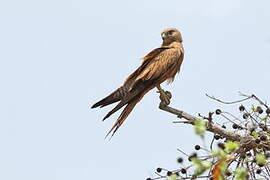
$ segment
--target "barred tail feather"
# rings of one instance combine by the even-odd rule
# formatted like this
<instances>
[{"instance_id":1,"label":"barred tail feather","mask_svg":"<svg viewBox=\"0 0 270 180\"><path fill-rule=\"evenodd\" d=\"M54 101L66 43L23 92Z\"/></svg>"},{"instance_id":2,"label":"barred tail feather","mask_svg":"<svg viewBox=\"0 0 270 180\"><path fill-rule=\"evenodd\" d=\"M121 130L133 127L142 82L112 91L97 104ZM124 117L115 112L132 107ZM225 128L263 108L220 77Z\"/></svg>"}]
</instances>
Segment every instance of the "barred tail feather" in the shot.
<instances>
[{"instance_id":1,"label":"barred tail feather","mask_svg":"<svg viewBox=\"0 0 270 180\"><path fill-rule=\"evenodd\" d=\"M108 105L112 104L121 100L127 93L127 88L124 86L122 86L116 90L112 93L103 99L93 105L91 108L101 107L101 108Z\"/></svg>"},{"instance_id":2,"label":"barred tail feather","mask_svg":"<svg viewBox=\"0 0 270 180\"><path fill-rule=\"evenodd\" d=\"M108 105L112 104L120 100L120 98L113 98L113 95L112 94L110 95L105 98L94 104L91 108L101 107L101 108Z\"/></svg>"},{"instance_id":3,"label":"barred tail feather","mask_svg":"<svg viewBox=\"0 0 270 180\"><path fill-rule=\"evenodd\" d=\"M129 103L124 109L111 129L110 130L105 137L106 139L107 137L110 133L112 133L111 137L113 137L113 136L125 120L134 108L137 103L138 103L140 99L139 100L135 100Z\"/></svg>"},{"instance_id":4,"label":"barred tail feather","mask_svg":"<svg viewBox=\"0 0 270 180\"><path fill-rule=\"evenodd\" d=\"M111 138L113 137L113 136L125 120L134 108L135 106L142 98L147 92L148 91L143 91L141 94L134 98L130 101L128 103L118 118L113 126L107 134L105 138L111 133L112 133Z\"/></svg>"},{"instance_id":5,"label":"barred tail feather","mask_svg":"<svg viewBox=\"0 0 270 180\"><path fill-rule=\"evenodd\" d=\"M103 119L103 121L108 118L114 113L123 107L126 103L121 102L116 106L108 113L107 114Z\"/></svg>"}]
</instances>

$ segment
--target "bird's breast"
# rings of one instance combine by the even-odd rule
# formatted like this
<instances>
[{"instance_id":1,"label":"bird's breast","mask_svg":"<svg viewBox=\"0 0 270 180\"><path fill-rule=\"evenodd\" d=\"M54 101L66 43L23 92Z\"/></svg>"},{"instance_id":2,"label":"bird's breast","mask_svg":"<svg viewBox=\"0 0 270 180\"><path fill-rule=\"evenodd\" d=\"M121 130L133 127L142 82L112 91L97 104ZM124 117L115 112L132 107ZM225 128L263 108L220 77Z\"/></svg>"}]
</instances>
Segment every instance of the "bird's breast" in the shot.
<instances>
[{"instance_id":1,"label":"bird's breast","mask_svg":"<svg viewBox=\"0 0 270 180\"><path fill-rule=\"evenodd\" d=\"M169 83L173 82L174 79L176 74L180 71L180 68L183 60L184 54L182 50L183 49L179 49L179 50L178 54L179 53L177 57L175 57L175 59L173 63L169 69L168 70L166 79L168 82Z\"/></svg>"}]
</instances>

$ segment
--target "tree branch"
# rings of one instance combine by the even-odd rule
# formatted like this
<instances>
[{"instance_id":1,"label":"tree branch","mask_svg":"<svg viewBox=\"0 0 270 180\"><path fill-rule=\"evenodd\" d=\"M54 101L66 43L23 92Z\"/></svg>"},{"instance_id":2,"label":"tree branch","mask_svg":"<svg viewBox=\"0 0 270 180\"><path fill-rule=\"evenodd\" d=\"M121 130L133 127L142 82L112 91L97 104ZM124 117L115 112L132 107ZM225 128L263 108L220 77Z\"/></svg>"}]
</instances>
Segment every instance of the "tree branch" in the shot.
<instances>
[{"instance_id":1,"label":"tree branch","mask_svg":"<svg viewBox=\"0 0 270 180\"><path fill-rule=\"evenodd\" d=\"M223 128L216 124L212 121L208 122L207 131L212 132L212 133L221 135L221 136L226 138L226 139L239 142L243 137L242 135L229 131ZM162 103L161 102L159 108L164 111L168 112L172 114L177 115L178 118L182 118L186 120L187 121L181 121L181 123L189 124L194 125L195 120L199 119L198 118L185 112L181 110L176 109L169 106L167 106Z\"/></svg>"},{"instance_id":2,"label":"tree branch","mask_svg":"<svg viewBox=\"0 0 270 180\"><path fill-rule=\"evenodd\" d=\"M209 132L220 135L220 136L225 138L228 140L240 142L240 143L243 148L250 149L257 147L259 147L263 148L267 150L270 150L270 142L266 142L262 143L259 144L255 142L256 140L253 136L246 134L248 135L242 135L235 132L233 132L223 128L219 125L215 123L211 120L211 122L209 119L206 129ZM199 119L198 118L188 113L181 110L176 109L164 104L164 103L161 102L159 106L160 109L164 111L168 112L172 114L177 115L177 117L181 119L182 118L186 120L184 121L177 121L174 123L182 123L187 124L194 125L195 120Z\"/></svg>"}]
</instances>

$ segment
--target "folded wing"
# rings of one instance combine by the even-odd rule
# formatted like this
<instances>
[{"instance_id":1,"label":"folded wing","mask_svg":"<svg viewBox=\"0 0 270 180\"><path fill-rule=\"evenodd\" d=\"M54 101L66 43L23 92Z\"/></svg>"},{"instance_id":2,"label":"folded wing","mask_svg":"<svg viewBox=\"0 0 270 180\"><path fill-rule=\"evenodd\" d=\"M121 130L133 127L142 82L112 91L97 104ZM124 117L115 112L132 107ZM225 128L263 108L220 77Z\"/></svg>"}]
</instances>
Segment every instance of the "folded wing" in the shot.
<instances>
[{"instance_id":1,"label":"folded wing","mask_svg":"<svg viewBox=\"0 0 270 180\"><path fill-rule=\"evenodd\" d=\"M111 94L103 99L92 106L92 108L99 107L103 107L116 102L121 101L104 117L103 121L104 120L120 109L125 106L124 109L107 135L112 132L112 137L119 128L135 106L142 98L148 91L160 84L166 80L174 77L176 73L180 70L180 66L183 60L183 56L180 49L178 48L161 47L153 50L143 58L142 65L137 69L127 78L122 87L119 88Z\"/></svg>"}]
</instances>

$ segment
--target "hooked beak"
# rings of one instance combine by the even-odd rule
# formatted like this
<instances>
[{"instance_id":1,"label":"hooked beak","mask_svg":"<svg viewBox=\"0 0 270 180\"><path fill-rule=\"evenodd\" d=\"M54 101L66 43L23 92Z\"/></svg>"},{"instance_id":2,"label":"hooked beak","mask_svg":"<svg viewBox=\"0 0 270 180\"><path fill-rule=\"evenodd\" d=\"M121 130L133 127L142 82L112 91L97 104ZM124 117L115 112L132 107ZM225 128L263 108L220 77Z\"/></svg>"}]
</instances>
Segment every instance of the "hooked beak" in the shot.
<instances>
[{"instance_id":1,"label":"hooked beak","mask_svg":"<svg viewBox=\"0 0 270 180\"><path fill-rule=\"evenodd\" d=\"M166 36L167 35L163 32L161 35L162 39L164 40Z\"/></svg>"}]
</instances>

